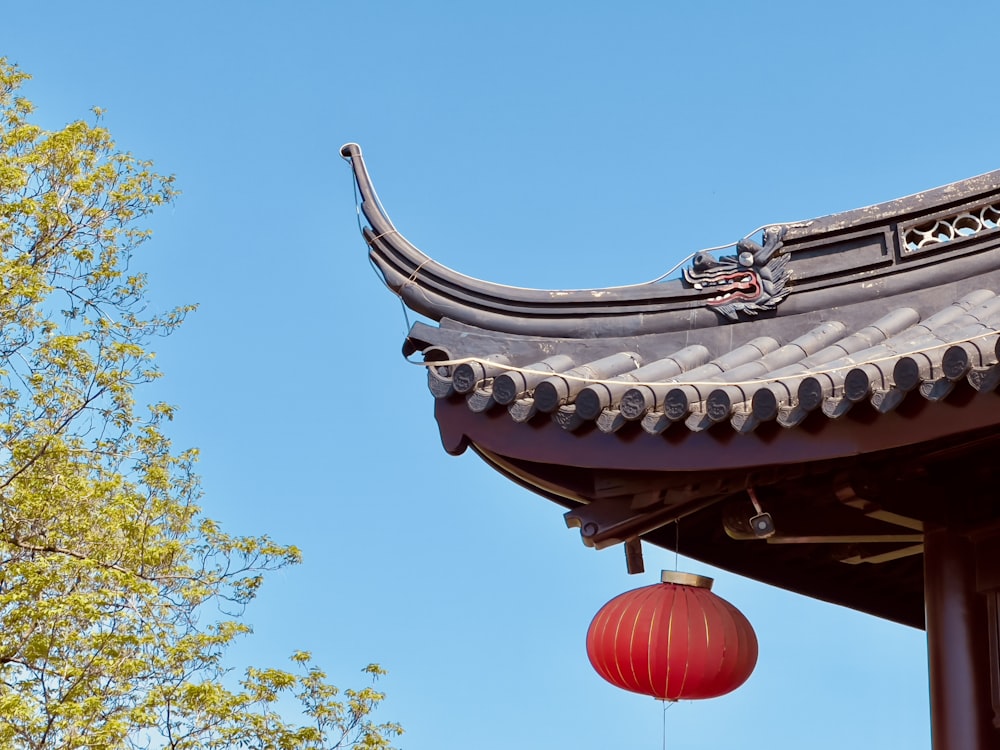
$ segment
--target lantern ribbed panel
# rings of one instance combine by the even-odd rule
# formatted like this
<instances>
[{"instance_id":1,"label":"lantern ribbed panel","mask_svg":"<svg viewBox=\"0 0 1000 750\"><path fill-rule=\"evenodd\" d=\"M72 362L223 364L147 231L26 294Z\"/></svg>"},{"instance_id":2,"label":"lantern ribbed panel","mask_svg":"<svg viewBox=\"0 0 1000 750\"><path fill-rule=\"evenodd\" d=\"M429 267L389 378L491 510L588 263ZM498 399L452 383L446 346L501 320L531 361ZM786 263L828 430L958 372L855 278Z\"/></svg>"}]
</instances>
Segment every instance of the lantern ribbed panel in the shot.
<instances>
[{"instance_id":1,"label":"lantern ribbed panel","mask_svg":"<svg viewBox=\"0 0 1000 750\"><path fill-rule=\"evenodd\" d=\"M740 686L751 674L757 659L757 640L750 623L735 607L705 588L669 583L661 583L627 592L611 600L596 615L588 631L587 642L588 655L595 669L604 679L621 688L667 700L695 699L721 696Z\"/></svg>"}]
</instances>

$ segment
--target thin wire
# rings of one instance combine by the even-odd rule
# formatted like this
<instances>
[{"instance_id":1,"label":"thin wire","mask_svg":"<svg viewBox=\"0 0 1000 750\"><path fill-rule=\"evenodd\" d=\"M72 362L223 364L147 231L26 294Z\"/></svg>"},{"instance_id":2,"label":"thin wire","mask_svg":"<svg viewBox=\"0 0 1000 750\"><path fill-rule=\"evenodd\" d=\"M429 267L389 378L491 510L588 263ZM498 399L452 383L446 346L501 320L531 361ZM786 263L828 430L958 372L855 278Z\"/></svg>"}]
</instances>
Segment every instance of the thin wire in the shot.
<instances>
[{"instance_id":1,"label":"thin wire","mask_svg":"<svg viewBox=\"0 0 1000 750\"><path fill-rule=\"evenodd\" d=\"M748 233L740 240L712 247L695 250L680 260L666 272L648 281L602 288L606 290L619 290L635 288L656 284L661 282L675 273L678 269L700 253L714 252L737 246L741 242L772 226L796 227L807 226L812 222L796 221L798 222L777 223L773 222L760 226ZM392 229L374 238L372 242L385 234L396 234L406 241L394 227L373 185L369 184L372 201L384 220L389 224ZM359 230L364 236L364 227L361 220L362 212L358 181L353 169L353 158L351 158L352 170L350 177L353 186ZM391 287L383 274L381 278L383 284L403 300L400 292ZM409 326L409 318L404 304L404 316ZM415 274L404 285L415 282ZM432 260L428 257L426 262Z\"/></svg>"},{"instance_id":2,"label":"thin wire","mask_svg":"<svg viewBox=\"0 0 1000 750\"><path fill-rule=\"evenodd\" d=\"M356 211L359 231L363 236L364 232L364 227L361 218L362 213L361 208L361 202L359 194L359 190L357 182L352 171L350 177L352 184L356 207Z\"/></svg>"},{"instance_id":3,"label":"thin wire","mask_svg":"<svg viewBox=\"0 0 1000 750\"><path fill-rule=\"evenodd\" d=\"M804 226L810 222L799 222L780 223L770 222L751 231L740 240L712 247L696 250L684 257L666 272L648 281L616 286L607 287L603 289L626 289L659 283L670 276L686 263L699 253L714 252L736 246L741 241L749 238L761 231L772 226ZM359 196L357 180L352 169L351 178L354 191L359 230L364 234L364 228L361 221L361 201ZM373 202L383 218L391 224L391 220L384 208L379 197L371 185ZM400 234L394 227L389 233ZM383 276L383 283L390 288Z\"/></svg>"},{"instance_id":4,"label":"thin wire","mask_svg":"<svg viewBox=\"0 0 1000 750\"><path fill-rule=\"evenodd\" d=\"M679 570L679 519L674 520L675 528L675 559L674 568L675 572Z\"/></svg>"},{"instance_id":5,"label":"thin wire","mask_svg":"<svg viewBox=\"0 0 1000 750\"><path fill-rule=\"evenodd\" d=\"M701 249L694 251L682 259L669 270L657 277L648 281L636 284L624 285L616 287L606 287L609 289L624 289L636 286L641 286L659 283L668 277L688 261L700 253L716 252L722 250L734 247L740 242L749 238L761 231L773 226L798 227L807 225L812 222L797 221L799 222L779 223L772 222L761 226L744 235L740 240L712 247Z\"/></svg>"},{"instance_id":6,"label":"thin wire","mask_svg":"<svg viewBox=\"0 0 1000 750\"><path fill-rule=\"evenodd\" d=\"M356 207L356 214L359 231L364 237L364 225L362 222L362 211L358 185L352 170L350 177L352 185ZM376 276L386 288L391 288L383 272L374 261L369 253L369 264L375 273ZM397 293L397 297L400 303L403 315L407 334L412 327L408 314L408 309L401 295ZM380 204L376 195L376 201L377 207L381 208Z\"/></svg>"},{"instance_id":7,"label":"thin wire","mask_svg":"<svg viewBox=\"0 0 1000 750\"><path fill-rule=\"evenodd\" d=\"M700 252L707 252L709 251L696 250L683 258L667 271L655 278L648 281L637 284L632 284L615 287L606 287L609 289L624 289L636 286L642 286L655 284L660 282L672 275L676 271Z\"/></svg>"},{"instance_id":8,"label":"thin wire","mask_svg":"<svg viewBox=\"0 0 1000 750\"><path fill-rule=\"evenodd\" d=\"M408 313L408 309L402 297L400 295L399 299L406 327L407 336L412 327L412 324L409 318Z\"/></svg>"}]
</instances>

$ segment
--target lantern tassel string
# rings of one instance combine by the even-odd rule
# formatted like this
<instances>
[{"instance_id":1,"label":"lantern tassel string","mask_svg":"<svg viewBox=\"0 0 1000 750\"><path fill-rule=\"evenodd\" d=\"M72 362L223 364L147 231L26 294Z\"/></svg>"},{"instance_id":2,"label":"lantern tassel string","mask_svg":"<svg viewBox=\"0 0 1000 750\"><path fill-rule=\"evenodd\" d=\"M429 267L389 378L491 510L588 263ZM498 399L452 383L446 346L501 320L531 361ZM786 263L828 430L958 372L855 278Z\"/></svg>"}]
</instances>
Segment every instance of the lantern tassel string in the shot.
<instances>
[{"instance_id":1,"label":"lantern tassel string","mask_svg":"<svg viewBox=\"0 0 1000 750\"><path fill-rule=\"evenodd\" d=\"M676 701L667 702L666 700L660 700L663 705L662 718L662 750L666 750L666 713L670 708L676 704Z\"/></svg>"}]
</instances>

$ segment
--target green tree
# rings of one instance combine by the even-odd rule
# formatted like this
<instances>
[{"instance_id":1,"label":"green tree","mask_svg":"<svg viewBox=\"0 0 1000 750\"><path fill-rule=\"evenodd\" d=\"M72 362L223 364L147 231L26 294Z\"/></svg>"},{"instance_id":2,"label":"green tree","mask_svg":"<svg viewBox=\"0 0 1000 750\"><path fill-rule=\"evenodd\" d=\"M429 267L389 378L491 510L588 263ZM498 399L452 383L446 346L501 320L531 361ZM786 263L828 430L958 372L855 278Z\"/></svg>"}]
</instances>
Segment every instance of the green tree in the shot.
<instances>
[{"instance_id":1,"label":"green tree","mask_svg":"<svg viewBox=\"0 0 1000 750\"><path fill-rule=\"evenodd\" d=\"M222 659L230 643L249 629L240 617L268 571L299 562L299 551L265 537L231 537L201 513L194 451L175 452L162 430L173 409L164 403L141 409L135 403L136 388L158 377L149 347L152 338L174 332L191 308L151 312L144 297L146 278L131 268L132 255L148 236L141 220L176 196L173 179L156 173L151 165L117 149L97 110L92 118L51 133L31 123L32 104L19 94L27 75L0 57L0 748L326 748L343 747L386 748L401 729L393 723L374 723L373 712L385 696L371 687L338 693L306 653L295 653L291 670L249 669L241 679L227 673ZM287 719L277 710L295 696L298 709ZM383 673L377 665L365 669L371 681Z\"/></svg>"}]
</instances>

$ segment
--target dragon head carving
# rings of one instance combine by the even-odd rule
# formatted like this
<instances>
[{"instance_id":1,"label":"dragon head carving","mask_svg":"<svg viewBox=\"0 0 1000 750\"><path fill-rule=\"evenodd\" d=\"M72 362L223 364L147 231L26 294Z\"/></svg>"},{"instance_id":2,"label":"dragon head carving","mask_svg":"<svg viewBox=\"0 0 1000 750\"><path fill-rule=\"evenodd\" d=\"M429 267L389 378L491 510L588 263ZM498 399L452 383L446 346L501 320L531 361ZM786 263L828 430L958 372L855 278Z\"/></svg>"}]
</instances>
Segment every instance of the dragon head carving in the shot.
<instances>
[{"instance_id":1,"label":"dragon head carving","mask_svg":"<svg viewBox=\"0 0 1000 750\"><path fill-rule=\"evenodd\" d=\"M764 229L763 245L749 239L741 240L736 246L737 254L717 259L707 252L698 252L683 272L683 279L696 289L704 289L714 293L707 301L708 306L731 321L738 320L740 312L749 317L774 308L787 296L786 283L790 274L787 268L788 256L776 254L784 242L785 227L773 226Z\"/></svg>"}]
</instances>

